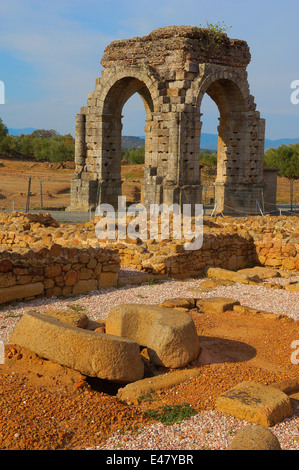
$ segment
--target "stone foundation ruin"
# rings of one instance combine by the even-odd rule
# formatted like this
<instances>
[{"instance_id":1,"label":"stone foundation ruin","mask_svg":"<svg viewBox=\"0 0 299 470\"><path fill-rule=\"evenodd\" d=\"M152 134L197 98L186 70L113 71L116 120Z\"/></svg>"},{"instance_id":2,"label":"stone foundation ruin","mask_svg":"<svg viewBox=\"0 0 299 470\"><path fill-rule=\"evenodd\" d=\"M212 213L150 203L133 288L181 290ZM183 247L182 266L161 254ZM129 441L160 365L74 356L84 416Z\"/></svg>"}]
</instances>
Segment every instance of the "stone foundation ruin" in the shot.
<instances>
[{"instance_id":1,"label":"stone foundation ruin","mask_svg":"<svg viewBox=\"0 0 299 470\"><path fill-rule=\"evenodd\" d=\"M89 93L87 104L76 117L76 131L75 172L71 187L71 202L68 210L87 211L102 203L107 203L117 208L118 198L122 193L121 166L121 151L122 109L127 100L136 92L140 95L144 103L146 114L145 141L144 190L143 200L147 209L150 203L173 205L200 204L202 200L202 191L200 165L200 140L202 123L201 102L207 93L217 105L220 112L217 177L215 183L215 201L219 210L226 214L255 213L257 205L264 206L264 177L263 167L265 122L261 118L249 90L246 68L252 58L246 41L231 39L222 33L219 40L211 30L187 26L174 26L157 29L147 36L112 42L105 50L101 63L104 68L101 78L97 78L94 92Z\"/></svg>"},{"instance_id":2,"label":"stone foundation ruin","mask_svg":"<svg viewBox=\"0 0 299 470\"><path fill-rule=\"evenodd\" d=\"M186 251L184 247L184 240L164 239L154 239L142 240L138 238L115 241L97 239L95 229L98 218L86 223L76 225L56 222L49 214L25 214L16 212L11 214L0 213L0 304L23 299L29 300L36 297L69 296L83 295L101 289L145 282L154 279L170 278L177 279L204 275L207 269L218 268L235 271L251 266L261 266L298 273L299 269L299 232L298 217L277 216L239 218L227 217L204 217L203 226L203 244L201 249ZM127 276L123 274L123 267L136 271L136 275Z\"/></svg>"}]
</instances>

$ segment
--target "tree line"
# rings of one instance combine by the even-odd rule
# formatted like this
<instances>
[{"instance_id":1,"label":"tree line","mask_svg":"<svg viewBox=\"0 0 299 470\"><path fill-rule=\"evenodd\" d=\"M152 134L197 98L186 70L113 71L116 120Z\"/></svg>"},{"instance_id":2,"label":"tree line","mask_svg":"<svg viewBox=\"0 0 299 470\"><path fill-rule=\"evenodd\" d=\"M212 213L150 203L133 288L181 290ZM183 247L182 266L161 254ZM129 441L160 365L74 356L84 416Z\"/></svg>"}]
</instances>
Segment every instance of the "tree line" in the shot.
<instances>
[{"instance_id":1,"label":"tree line","mask_svg":"<svg viewBox=\"0 0 299 470\"><path fill-rule=\"evenodd\" d=\"M37 130L29 134L23 134L19 136L10 135L7 127L0 117L0 155L8 157L16 157L33 158L37 160L52 162L73 161L75 152L75 141L71 134L61 135L54 130Z\"/></svg>"},{"instance_id":2,"label":"tree line","mask_svg":"<svg viewBox=\"0 0 299 470\"><path fill-rule=\"evenodd\" d=\"M75 154L75 141L71 134L61 135L54 130L36 130L32 134L16 136L10 135L7 127L0 117L0 155L9 156L33 157L37 160L54 162L69 161L73 161ZM292 181L299 178L299 143L295 144L283 145L276 149L271 148L266 151L264 157L264 167L279 168L279 176L284 176ZM144 164L145 156L145 147L131 148L122 149L122 162L128 164ZM200 163L205 166L217 167L217 153L209 150L202 150L200 154Z\"/></svg>"}]
</instances>

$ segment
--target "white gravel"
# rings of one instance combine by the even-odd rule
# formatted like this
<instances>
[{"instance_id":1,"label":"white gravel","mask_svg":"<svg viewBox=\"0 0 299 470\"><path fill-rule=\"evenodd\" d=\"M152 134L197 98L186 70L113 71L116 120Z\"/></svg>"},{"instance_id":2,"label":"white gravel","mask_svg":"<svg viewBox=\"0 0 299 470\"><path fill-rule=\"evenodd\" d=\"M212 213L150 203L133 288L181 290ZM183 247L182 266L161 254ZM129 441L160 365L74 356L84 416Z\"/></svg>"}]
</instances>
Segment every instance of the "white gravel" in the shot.
<instances>
[{"instance_id":1,"label":"white gravel","mask_svg":"<svg viewBox=\"0 0 299 470\"><path fill-rule=\"evenodd\" d=\"M65 308L70 304L79 306L84 308L90 319L95 320L105 319L111 308L122 303L133 303L156 304L166 299L177 297L204 297L223 296L239 300L242 305L288 316L295 320L299 320L299 293L291 292L280 289L272 289L261 286L238 284L230 286L222 286L208 292L195 291L200 285L203 279L190 279L185 281L169 280L155 284L146 283L140 286L128 286L121 288L115 288L105 289L72 298L64 299L54 297L19 303L2 307L0 311L0 341L8 344L10 333L20 318L26 311L34 309L40 311L49 308ZM236 431L248 423L215 411L202 412L178 425L166 426L158 423L145 428L139 433L127 434L116 433L106 442L104 446L96 449L155 450L197 450L202 449L221 450L226 448L231 441ZM287 419L270 429L277 436L283 450L299 450L299 412L296 411L291 419ZM282 283L291 281L299 281L299 274L290 279L271 279L268 281ZM135 274L134 270L125 270L127 275Z\"/></svg>"},{"instance_id":2,"label":"white gravel","mask_svg":"<svg viewBox=\"0 0 299 470\"><path fill-rule=\"evenodd\" d=\"M241 305L288 316L295 320L299 320L299 294L281 289L272 289L256 285L235 284L231 286L221 286L208 292L199 290L202 279L173 280L172 279L156 283L145 283L139 286L130 285L120 288L109 288L70 298L59 298L55 297L38 299L26 302L19 302L15 305L3 306L0 310L0 341L8 343L9 335L20 317L28 310L44 311L48 308L67 308L68 304L79 306L85 309L88 316L93 320L105 320L110 310L115 306L124 303L157 304L167 299L177 297L204 298L217 296L233 298L240 301ZM281 283L293 281L299 281L299 275L285 280L281 278L267 280L273 282ZM133 270L123 270L128 275L137 273Z\"/></svg>"},{"instance_id":3,"label":"white gravel","mask_svg":"<svg viewBox=\"0 0 299 470\"><path fill-rule=\"evenodd\" d=\"M179 424L167 426L160 423L154 424L145 428L139 433L127 433L125 434L118 432L114 434L107 440L103 446L89 449L90 450L193 450L224 450L228 447L238 430L246 426L252 424L217 411L203 411ZM299 450L299 413L294 413L293 417L275 425L270 430L278 439L282 450Z\"/></svg>"}]
</instances>

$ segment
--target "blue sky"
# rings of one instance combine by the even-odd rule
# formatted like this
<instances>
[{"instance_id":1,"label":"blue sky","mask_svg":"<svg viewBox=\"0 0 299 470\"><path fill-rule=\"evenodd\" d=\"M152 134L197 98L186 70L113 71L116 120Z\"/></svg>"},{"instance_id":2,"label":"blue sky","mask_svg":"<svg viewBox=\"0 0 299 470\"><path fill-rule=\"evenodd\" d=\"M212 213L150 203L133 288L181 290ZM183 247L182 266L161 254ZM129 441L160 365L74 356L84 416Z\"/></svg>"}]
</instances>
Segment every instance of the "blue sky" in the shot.
<instances>
[{"instance_id":1,"label":"blue sky","mask_svg":"<svg viewBox=\"0 0 299 470\"><path fill-rule=\"evenodd\" d=\"M298 28L299 4L298 0L144 0L53 0L47 3L40 0L0 0L0 80L4 81L6 103L0 105L0 116L9 128L23 128L28 127L54 129L62 134L69 133L74 134L75 115L86 102L88 93L94 90L95 79L100 76L100 61L106 46L113 40L146 35L156 28L172 25L205 25L207 21L213 24L222 21L231 28L228 33L230 37L246 40L251 50L252 60L248 68L248 78L251 91L262 117L266 119L266 136L271 139L286 138L299 138L299 106L291 103L291 82L299 79L299 32ZM145 115L142 100L135 94L124 106L124 135L143 135ZM203 132L216 133L218 111L215 104L206 97L203 104Z\"/></svg>"}]
</instances>

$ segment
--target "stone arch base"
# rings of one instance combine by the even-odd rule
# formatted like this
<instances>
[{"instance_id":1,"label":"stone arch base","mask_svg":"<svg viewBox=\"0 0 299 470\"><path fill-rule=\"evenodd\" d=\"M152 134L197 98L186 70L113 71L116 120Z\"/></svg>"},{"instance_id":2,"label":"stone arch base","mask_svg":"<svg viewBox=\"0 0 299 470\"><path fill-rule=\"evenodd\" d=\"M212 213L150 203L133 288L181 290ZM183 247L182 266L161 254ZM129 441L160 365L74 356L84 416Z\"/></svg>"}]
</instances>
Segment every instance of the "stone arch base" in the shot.
<instances>
[{"instance_id":1,"label":"stone arch base","mask_svg":"<svg viewBox=\"0 0 299 470\"><path fill-rule=\"evenodd\" d=\"M83 210L94 209L99 203L107 203L116 208L122 185L121 174L121 151L122 109L126 101L135 93L139 93L144 103L146 113L145 132L144 201L147 208L151 203L180 204L191 204L192 208L203 201L200 170L200 140L202 123L201 102L205 92L216 102L220 113L217 178L215 184L217 206L222 212L235 214L256 211L256 201L262 204L263 187L264 121L256 110L254 98L250 95L246 69L250 61L250 53L246 42L228 38L225 34L219 42L210 30L183 26L161 28L144 37L112 42L106 49L101 62L104 69L101 78L97 78L94 92L89 94L87 104L76 117L76 132L75 173L72 181L70 210Z\"/></svg>"}]
</instances>

